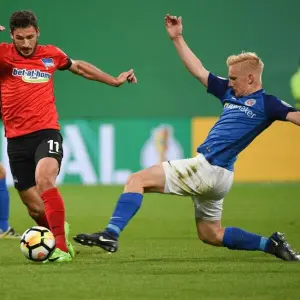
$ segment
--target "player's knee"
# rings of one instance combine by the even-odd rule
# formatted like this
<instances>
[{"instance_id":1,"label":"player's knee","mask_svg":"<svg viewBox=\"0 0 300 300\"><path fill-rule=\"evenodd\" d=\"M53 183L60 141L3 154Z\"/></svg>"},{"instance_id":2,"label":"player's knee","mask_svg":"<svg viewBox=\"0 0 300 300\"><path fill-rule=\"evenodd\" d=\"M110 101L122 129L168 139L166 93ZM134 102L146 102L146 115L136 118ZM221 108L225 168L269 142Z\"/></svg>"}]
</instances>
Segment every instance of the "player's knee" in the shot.
<instances>
[{"instance_id":1,"label":"player's knee","mask_svg":"<svg viewBox=\"0 0 300 300\"><path fill-rule=\"evenodd\" d=\"M206 244L217 246L221 246L222 244L223 237L222 233L223 229L221 228L203 228L201 231L201 228L198 228L198 236L201 241Z\"/></svg>"},{"instance_id":2,"label":"player's knee","mask_svg":"<svg viewBox=\"0 0 300 300\"><path fill-rule=\"evenodd\" d=\"M35 179L37 187L39 194L41 194L47 190L53 188L55 185L55 183L59 168L59 165L57 160L51 157L46 157L41 159L38 163L36 167Z\"/></svg>"},{"instance_id":3,"label":"player's knee","mask_svg":"<svg viewBox=\"0 0 300 300\"><path fill-rule=\"evenodd\" d=\"M40 194L41 194L45 191L54 187L55 182L54 181L50 176L38 176L36 179L37 188Z\"/></svg>"},{"instance_id":4,"label":"player's knee","mask_svg":"<svg viewBox=\"0 0 300 300\"><path fill-rule=\"evenodd\" d=\"M139 174L138 173L134 173L129 176L125 185L126 188L131 187L143 187L143 182Z\"/></svg>"},{"instance_id":5,"label":"player's knee","mask_svg":"<svg viewBox=\"0 0 300 300\"><path fill-rule=\"evenodd\" d=\"M214 238L212 236L204 235L200 235L198 234L199 239L204 243L207 244L213 245L214 243Z\"/></svg>"},{"instance_id":6,"label":"player's knee","mask_svg":"<svg viewBox=\"0 0 300 300\"><path fill-rule=\"evenodd\" d=\"M198 233L198 236L201 241L206 244L214 245L218 245L219 243L218 238L217 240L217 235L214 233L206 234L202 234Z\"/></svg>"},{"instance_id":7,"label":"player's knee","mask_svg":"<svg viewBox=\"0 0 300 300\"><path fill-rule=\"evenodd\" d=\"M6 177L6 173L5 169L1 163L0 166L0 179L4 179Z\"/></svg>"}]
</instances>

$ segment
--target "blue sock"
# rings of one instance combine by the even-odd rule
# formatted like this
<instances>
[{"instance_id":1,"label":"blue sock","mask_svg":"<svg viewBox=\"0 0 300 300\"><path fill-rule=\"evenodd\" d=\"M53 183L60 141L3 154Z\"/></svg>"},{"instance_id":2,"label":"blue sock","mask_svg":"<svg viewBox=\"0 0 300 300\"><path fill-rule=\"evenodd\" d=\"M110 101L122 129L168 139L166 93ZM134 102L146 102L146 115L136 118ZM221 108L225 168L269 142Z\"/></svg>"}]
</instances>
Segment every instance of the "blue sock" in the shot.
<instances>
[{"instance_id":1,"label":"blue sock","mask_svg":"<svg viewBox=\"0 0 300 300\"><path fill-rule=\"evenodd\" d=\"M227 227L225 230L223 240L223 245L229 249L234 250L252 250L252 251L256 250L265 251L268 240L268 239L263 237L243 230L239 228L233 227Z\"/></svg>"},{"instance_id":2,"label":"blue sock","mask_svg":"<svg viewBox=\"0 0 300 300\"><path fill-rule=\"evenodd\" d=\"M111 234L115 237L119 237L120 233L126 226L131 219L136 213L139 209L141 205L143 197L143 195L139 193L122 193L118 201L113 214L108 225L107 226L105 231Z\"/></svg>"},{"instance_id":3,"label":"blue sock","mask_svg":"<svg viewBox=\"0 0 300 300\"><path fill-rule=\"evenodd\" d=\"M4 232L8 230L9 226L8 220L9 216L9 195L7 187L5 177L4 179L0 179L0 230Z\"/></svg>"}]
</instances>

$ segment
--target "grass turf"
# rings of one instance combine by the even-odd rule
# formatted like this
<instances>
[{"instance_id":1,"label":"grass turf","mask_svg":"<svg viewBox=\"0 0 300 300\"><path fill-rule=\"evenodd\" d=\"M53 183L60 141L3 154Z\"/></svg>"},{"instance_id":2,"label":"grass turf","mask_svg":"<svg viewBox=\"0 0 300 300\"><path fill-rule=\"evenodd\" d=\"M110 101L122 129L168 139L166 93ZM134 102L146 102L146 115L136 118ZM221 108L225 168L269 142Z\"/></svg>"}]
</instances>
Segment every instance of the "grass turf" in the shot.
<instances>
[{"instance_id":1,"label":"grass turf","mask_svg":"<svg viewBox=\"0 0 300 300\"><path fill-rule=\"evenodd\" d=\"M123 233L120 240L120 249L117 253L110 255L100 249L77 246L80 252L73 263L61 265L49 264L45 265L33 263L25 259L20 251L18 240L0 240L0 299L64 299L238 299L275 299L283 297L287 299L300 299L300 263L287 263L260 252L232 251L222 248L216 248L203 244L197 239L193 215L193 205L189 198L159 195L146 195L141 209ZM285 232L288 240L294 247L300 249L299 233L300 229L299 213L300 209L300 183L292 184L235 184L224 203L223 225L235 226L267 236L277 230ZM60 190L65 200L67 211L67 218L71 225L73 234L80 232L92 232L104 227L110 216L122 187L96 187L77 186L62 186ZM11 189L11 224L20 232L33 225L15 191Z\"/></svg>"}]
</instances>

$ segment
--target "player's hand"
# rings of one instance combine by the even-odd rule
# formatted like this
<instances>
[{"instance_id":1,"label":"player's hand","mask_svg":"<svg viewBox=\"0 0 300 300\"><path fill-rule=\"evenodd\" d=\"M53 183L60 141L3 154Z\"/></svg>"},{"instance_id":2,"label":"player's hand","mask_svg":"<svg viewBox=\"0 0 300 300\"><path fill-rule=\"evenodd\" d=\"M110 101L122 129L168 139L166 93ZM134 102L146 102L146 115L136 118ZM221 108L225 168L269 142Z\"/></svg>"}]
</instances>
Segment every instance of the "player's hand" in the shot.
<instances>
[{"instance_id":1,"label":"player's hand","mask_svg":"<svg viewBox=\"0 0 300 300\"><path fill-rule=\"evenodd\" d=\"M0 25L0 32L5 30L5 27Z\"/></svg>"},{"instance_id":2,"label":"player's hand","mask_svg":"<svg viewBox=\"0 0 300 300\"><path fill-rule=\"evenodd\" d=\"M126 72L121 73L117 78L119 83L119 85L121 85L125 82L127 81L129 83L135 83L133 84L137 83L137 80L134 73L133 69L130 70Z\"/></svg>"},{"instance_id":3,"label":"player's hand","mask_svg":"<svg viewBox=\"0 0 300 300\"><path fill-rule=\"evenodd\" d=\"M131 75L127 77L127 82L130 83L136 84L137 83L137 79L134 73L131 74Z\"/></svg>"},{"instance_id":4,"label":"player's hand","mask_svg":"<svg viewBox=\"0 0 300 300\"><path fill-rule=\"evenodd\" d=\"M169 35L172 40L182 35L183 26L182 25L182 17L172 16L171 17L168 13L165 17L165 21L166 29Z\"/></svg>"}]
</instances>

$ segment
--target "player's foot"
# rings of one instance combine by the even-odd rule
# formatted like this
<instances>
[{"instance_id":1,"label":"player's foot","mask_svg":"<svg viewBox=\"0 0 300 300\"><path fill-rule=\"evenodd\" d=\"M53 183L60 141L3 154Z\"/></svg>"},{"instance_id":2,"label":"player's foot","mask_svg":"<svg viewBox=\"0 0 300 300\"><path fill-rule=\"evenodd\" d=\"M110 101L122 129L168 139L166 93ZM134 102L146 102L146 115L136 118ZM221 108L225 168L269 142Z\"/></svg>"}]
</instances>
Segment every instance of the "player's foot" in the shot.
<instances>
[{"instance_id":1,"label":"player's foot","mask_svg":"<svg viewBox=\"0 0 300 300\"><path fill-rule=\"evenodd\" d=\"M58 248L56 248L50 257L45 261L42 263L61 263L72 262L72 258L71 254L63 251Z\"/></svg>"},{"instance_id":2,"label":"player's foot","mask_svg":"<svg viewBox=\"0 0 300 300\"><path fill-rule=\"evenodd\" d=\"M21 235L17 233L16 232L13 228L9 227L9 229L5 232L0 231L0 239L20 239L21 237Z\"/></svg>"},{"instance_id":3,"label":"player's foot","mask_svg":"<svg viewBox=\"0 0 300 300\"><path fill-rule=\"evenodd\" d=\"M266 252L272 254L281 259L287 261L299 261L300 259L300 253L298 253L291 248L291 247L287 242L284 237L284 233L276 232L269 237L269 240L266 248Z\"/></svg>"},{"instance_id":4,"label":"player's foot","mask_svg":"<svg viewBox=\"0 0 300 300\"><path fill-rule=\"evenodd\" d=\"M65 234L67 247L70 254L72 258L74 258L76 253L75 249L71 242L69 240L70 226L66 221L64 226L65 232Z\"/></svg>"},{"instance_id":5,"label":"player's foot","mask_svg":"<svg viewBox=\"0 0 300 300\"><path fill-rule=\"evenodd\" d=\"M109 234L105 232L96 232L98 233L88 234L79 234L73 238L75 241L85 246L97 246L109 252L116 252L118 248L118 243L117 239L113 237Z\"/></svg>"}]
</instances>

